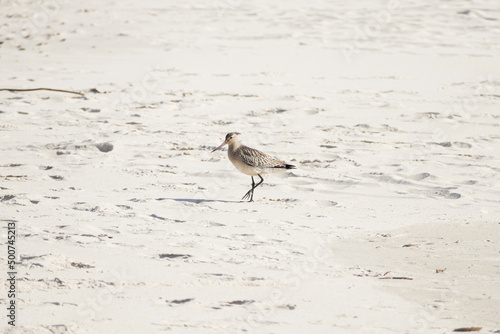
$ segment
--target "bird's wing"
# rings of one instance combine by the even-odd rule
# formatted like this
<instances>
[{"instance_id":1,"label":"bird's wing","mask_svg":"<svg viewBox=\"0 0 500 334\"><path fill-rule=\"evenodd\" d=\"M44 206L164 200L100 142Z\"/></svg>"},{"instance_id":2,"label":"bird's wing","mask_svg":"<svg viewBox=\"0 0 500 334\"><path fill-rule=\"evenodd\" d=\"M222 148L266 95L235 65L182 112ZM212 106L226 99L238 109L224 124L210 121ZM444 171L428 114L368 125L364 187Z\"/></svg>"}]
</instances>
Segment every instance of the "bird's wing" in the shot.
<instances>
[{"instance_id":1,"label":"bird's wing","mask_svg":"<svg viewBox=\"0 0 500 334\"><path fill-rule=\"evenodd\" d=\"M269 168L285 166L286 164L285 162L273 157L255 149L250 148L246 146L240 146L242 161L246 164L253 167L264 167Z\"/></svg>"}]
</instances>

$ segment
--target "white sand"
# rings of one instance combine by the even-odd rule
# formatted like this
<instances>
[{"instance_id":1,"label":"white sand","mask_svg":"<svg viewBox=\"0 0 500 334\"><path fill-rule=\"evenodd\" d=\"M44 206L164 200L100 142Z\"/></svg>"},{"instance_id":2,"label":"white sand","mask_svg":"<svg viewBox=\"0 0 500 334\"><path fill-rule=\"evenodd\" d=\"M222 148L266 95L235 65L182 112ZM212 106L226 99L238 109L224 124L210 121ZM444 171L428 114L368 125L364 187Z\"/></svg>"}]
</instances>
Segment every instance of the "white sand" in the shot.
<instances>
[{"instance_id":1,"label":"white sand","mask_svg":"<svg viewBox=\"0 0 500 334\"><path fill-rule=\"evenodd\" d=\"M18 1L2 1L0 19L0 88L55 88L85 92L85 97L57 92L0 92L0 219L17 221L18 293L17 333L447 333L461 327L482 327L481 332L492 333L500 329L500 173L500 6L494 1L368 1L360 2L326 1L119 1ZM230 131L239 131L241 142L295 164L299 168L288 173L265 177L265 184L255 190L254 203L238 201L250 187L250 178L236 171L223 152L210 153ZM7 293L2 289L2 326L6 326ZM1 247L0 270L6 271L7 251ZM113 144L110 152L101 152L95 145Z\"/></svg>"}]
</instances>

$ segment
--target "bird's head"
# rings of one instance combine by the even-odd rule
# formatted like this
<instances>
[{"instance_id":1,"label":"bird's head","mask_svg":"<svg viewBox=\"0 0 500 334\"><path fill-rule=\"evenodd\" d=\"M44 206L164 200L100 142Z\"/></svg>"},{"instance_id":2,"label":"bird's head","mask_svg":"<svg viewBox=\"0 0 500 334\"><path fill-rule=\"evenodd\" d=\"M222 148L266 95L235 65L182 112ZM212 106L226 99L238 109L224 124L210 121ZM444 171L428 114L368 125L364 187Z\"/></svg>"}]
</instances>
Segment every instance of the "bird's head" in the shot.
<instances>
[{"instance_id":1,"label":"bird's head","mask_svg":"<svg viewBox=\"0 0 500 334\"><path fill-rule=\"evenodd\" d=\"M213 152L217 151L225 145L230 145L238 142L237 135L241 134L237 132L232 132L227 134L225 139L223 143L218 147L211 152Z\"/></svg>"}]
</instances>

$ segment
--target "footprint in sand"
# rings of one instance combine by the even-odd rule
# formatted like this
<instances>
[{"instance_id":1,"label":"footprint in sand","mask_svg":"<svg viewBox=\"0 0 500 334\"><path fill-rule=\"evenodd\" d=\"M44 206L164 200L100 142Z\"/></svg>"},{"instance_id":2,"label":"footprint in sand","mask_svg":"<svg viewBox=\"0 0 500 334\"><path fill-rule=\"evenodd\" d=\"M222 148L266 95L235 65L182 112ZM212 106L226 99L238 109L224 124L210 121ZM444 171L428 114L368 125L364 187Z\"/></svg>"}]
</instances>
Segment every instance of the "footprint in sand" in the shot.
<instances>
[{"instance_id":1,"label":"footprint in sand","mask_svg":"<svg viewBox=\"0 0 500 334\"><path fill-rule=\"evenodd\" d=\"M415 175L408 176L408 178L413 180L418 181L428 178L432 175L429 173L424 172L424 173L415 174Z\"/></svg>"},{"instance_id":2,"label":"footprint in sand","mask_svg":"<svg viewBox=\"0 0 500 334\"><path fill-rule=\"evenodd\" d=\"M472 145L468 143L462 142L454 142L453 145L460 148L472 148Z\"/></svg>"},{"instance_id":3,"label":"footprint in sand","mask_svg":"<svg viewBox=\"0 0 500 334\"><path fill-rule=\"evenodd\" d=\"M312 207L321 207L319 208L331 207L336 206L338 203L334 201L328 200L307 200L303 202Z\"/></svg>"},{"instance_id":4,"label":"footprint in sand","mask_svg":"<svg viewBox=\"0 0 500 334\"><path fill-rule=\"evenodd\" d=\"M438 145L444 147L451 147L453 146L459 148L472 148L472 145L468 143L462 142L443 142L439 143L435 142L432 144Z\"/></svg>"},{"instance_id":5,"label":"footprint in sand","mask_svg":"<svg viewBox=\"0 0 500 334\"><path fill-rule=\"evenodd\" d=\"M442 197L446 199L458 199L462 196L460 195L462 194L449 192L448 190L439 188L434 188L436 189L424 190L413 189L409 192L416 194L420 194L431 197Z\"/></svg>"},{"instance_id":6,"label":"footprint in sand","mask_svg":"<svg viewBox=\"0 0 500 334\"><path fill-rule=\"evenodd\" d=\"M320 201L315 201L314 205L318 207L332 207L337 205L338 203L334 201L326 200L318 200Z\"/></svg>"}]
</instances>

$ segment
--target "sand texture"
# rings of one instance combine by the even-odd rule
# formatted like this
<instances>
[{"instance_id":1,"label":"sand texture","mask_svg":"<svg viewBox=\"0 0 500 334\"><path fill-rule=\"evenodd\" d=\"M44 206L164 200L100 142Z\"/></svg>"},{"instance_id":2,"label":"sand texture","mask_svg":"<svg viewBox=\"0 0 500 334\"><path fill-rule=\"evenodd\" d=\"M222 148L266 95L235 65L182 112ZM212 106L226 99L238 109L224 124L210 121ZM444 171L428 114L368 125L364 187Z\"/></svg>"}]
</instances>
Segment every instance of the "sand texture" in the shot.
<instances>
[{"instance_id":1,"label":"sand texture","mask_svg":"<svg viewBox=\"0 0 500 334\"><path fill-rule=\"evenodd\" d=\"M0 294L2 329L8 333L248 333L270 334L321 333L451 333L456 329L476 327L482 333L499 333L500 317L500 4L496 1L276 1L215 0L211 1L134 1L0 0L0 89L50 88L78 92L0 90L0 217L2 221L0 265L4 287L7 268L6 225L15 221L17 230L17 327L7 326L7 289ZM240 132L239 141L298 167L283 173L263 176L266 182L255 190L253 203L240 200L251 186L251 177L238 172L227 158L227 148L211 153L230 132Z\"/></svg>"}]
</instances>

